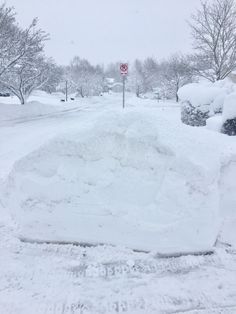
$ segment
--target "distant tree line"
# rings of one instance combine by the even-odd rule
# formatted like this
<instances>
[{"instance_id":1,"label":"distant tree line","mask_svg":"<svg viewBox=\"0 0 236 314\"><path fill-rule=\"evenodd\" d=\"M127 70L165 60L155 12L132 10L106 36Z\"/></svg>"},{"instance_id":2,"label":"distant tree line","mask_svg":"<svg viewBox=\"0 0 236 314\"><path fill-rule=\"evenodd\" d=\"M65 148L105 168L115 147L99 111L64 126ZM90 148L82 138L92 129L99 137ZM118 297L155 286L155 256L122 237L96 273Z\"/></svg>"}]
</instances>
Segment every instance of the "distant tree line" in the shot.
<instances>
[{"instance_id":1,"label":"distant tree line","mask_svg":"<svg viewBox=\"0 0 236 314\"><path fill-rule=\"evenodd\" d=\"M127 88L130 92L134 92L138 98L139 97L150 92L157 97L164 98L171 98L176 97L176 100L178 100L177 92L180 87L193 80L193 74L187 60L188 58L182 55L177 55L177 54L164 61L158 62L153 58L148 58L143 61L137 59L133 64L130 64L129 74L127 78ZM61 91L63 91L65 87L65 81L67 81L70 93L77 93L77 96L84 97L95 95L100 95L107 90L108 79L112 79L116 83L122 82L119 67L121 62L111 63L105 68L99 65L92 66L88 60L77 57L74 57L69 66L63 67L63 80L61 86Z\"/></svg>"},{"instance_id":2,"label":"distant tree line","mask_svg":"<svg viewBox=\"0 0 236 314\"><path fill-rule=\"evenodd\" d=\"M193 44L195 51L192 55L175 54L164 60L158 60L149 57L144 60L136 60L131 64L127 81L127 89L135 93L138 98L151 92L156 98L175 98L178 102L178 92L179 88L202 77L213 82L227 77L236 67L236 10L234 0L215 0L210 2L206 1L201 3L201 6L192 17L189 24L192 31ZM92 65L88 60L75 56L68 66L59 66L51 59L46 57L44 51L44 44L49 38L48 34L39 28L36 18L26 29L21 28L17 23L14 9L3 4L0 8L0 90L6 90L17 96L23 105L34 89L42 89L49 93L59 90L64 92L66 81L70 93L74 93L78 96L85 97L96 95L100 95L107 90L108 79L113 80L116 84L121 82L119 67L120 62L112 63L105 67L100 65Z\"/></svg>"}]
</instances>

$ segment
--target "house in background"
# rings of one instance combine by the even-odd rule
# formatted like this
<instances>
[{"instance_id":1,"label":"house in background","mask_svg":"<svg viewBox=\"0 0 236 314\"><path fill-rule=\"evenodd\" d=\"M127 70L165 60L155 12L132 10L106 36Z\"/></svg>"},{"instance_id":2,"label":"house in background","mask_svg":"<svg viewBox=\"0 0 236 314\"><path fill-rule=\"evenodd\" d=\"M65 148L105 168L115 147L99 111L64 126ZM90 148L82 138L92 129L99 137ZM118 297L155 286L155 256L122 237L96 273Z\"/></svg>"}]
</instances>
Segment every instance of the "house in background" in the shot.
<instances>
[{"instance_id":1,"label":"house in background","mask_svg":"<svg viewBox=\"0 0 236 314\"><path fill-rule=\"evenodd\" d=\"M120 82L115 81L115 79L113 78L105 78L104 82L104 86L103 91L106 92L118 92L116 93L122 92L123 88L123 84Z\"/></svg>"}]
</instances>

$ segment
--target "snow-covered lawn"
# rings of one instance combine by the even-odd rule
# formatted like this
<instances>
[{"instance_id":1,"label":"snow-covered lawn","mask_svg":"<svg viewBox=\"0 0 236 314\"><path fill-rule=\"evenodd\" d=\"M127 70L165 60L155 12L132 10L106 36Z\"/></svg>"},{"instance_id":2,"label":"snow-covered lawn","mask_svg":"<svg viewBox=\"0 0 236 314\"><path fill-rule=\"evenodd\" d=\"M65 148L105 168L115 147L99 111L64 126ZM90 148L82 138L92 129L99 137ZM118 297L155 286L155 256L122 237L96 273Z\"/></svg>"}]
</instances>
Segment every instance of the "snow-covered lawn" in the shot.
<instances>
[{"instance_id":1,"label":"snow-covered lawn","mask_svg":"<svg viewBox=\"0 0 236 314\"><path fill-rule=\"evenodd\" d=\"M127 108L121 109L121 96L116 94L75 101L67 104L60 102L58 95L48 97L38 93L34 102L22 107L12 104L0 104L0 184L0 237L0 313L111 313L115 312L138 313L173 313L196 309L203 313L236 313L236 213L235 181L236 171L236 139L201 128L194 128L181 124L179 108L175 103L136 99L133 95L127 95ZM164 259L160 258L160 254L196 253L214 250L212 255L193 255ZM73 246L72 243L93 245L104 244L93 247ZM150 253L135 252L131 249Z\"/></svg>"}]
</instances>

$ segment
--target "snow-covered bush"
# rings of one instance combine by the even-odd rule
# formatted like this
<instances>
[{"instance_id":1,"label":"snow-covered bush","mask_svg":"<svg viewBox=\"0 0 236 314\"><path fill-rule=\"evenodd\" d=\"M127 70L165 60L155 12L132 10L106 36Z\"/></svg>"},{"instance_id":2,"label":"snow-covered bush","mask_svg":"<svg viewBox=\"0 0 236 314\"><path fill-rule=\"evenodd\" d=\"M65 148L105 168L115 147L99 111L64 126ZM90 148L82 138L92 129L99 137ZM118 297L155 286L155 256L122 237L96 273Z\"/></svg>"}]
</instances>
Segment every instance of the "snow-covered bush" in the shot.
<instances>
[{"instance_id":1,"label":"snow-covered bush","mask_svg":"<svg viewBox=\"0 0 236 314\"><path fill-rule=\"evenodd\" d=\"M223 113L223 125L221 131L223 133L231 136L235 136L236 134L236 93L233 93L226 97L224 104Z\"/></svg>"},{"instance_id":2,"label":"snow-covered bush","mask_svg":"<svg viewBox=\"0 0 236 314\"><path fill-rule=\"evenodd\" d=\"M181 118L182 122L188 125L195 126L202 126L206 125L206 120L210 117L218 113L222 112L223 105L225 98L232 90L232 86L226 82L221 82L211 83L205 82L188 84L180 89L178 94L181 101Z\"/></svg>"},{"instance_id":3,"label":"snow-covered bush","mask_svg":"<svg viewBox=\"0 0 236 314\"><path fill-rule=\"evenodd\" d=\"M236 118L232 119L230 119L226 120L222 127L221 132L228 135L233 136L235 136L236 134Z\"/></svg>"},{"instance_id":4,"label":"snow-covered bush","mask_svg":"<svg viewBox=\"0 0 236 314\"><path fill-rule=\"evenodd\" d=\"M209 110L208 106L195 107L188 101L184 101L181 107L181 121L186 124L188 125L195 126L204 126L206 123L206 121L209 117Z\"/></svg>"}]
</instances>

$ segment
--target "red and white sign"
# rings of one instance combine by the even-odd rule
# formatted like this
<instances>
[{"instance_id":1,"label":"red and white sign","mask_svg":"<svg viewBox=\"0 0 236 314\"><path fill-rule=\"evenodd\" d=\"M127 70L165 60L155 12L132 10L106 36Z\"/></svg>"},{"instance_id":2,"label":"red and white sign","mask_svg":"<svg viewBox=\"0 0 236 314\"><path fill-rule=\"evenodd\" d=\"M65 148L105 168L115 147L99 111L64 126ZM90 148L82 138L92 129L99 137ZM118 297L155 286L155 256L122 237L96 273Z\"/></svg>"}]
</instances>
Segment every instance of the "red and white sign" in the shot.
<instances>
[{"instance_id":1,"label":"red and white sign","mask_svg":"<svg viewBox=\"0 0 236 314\"><path fill-rule=\"evenodd\" d=\"M121 75L127 75L128 73L128 63L123 63L121 64L120 65L120 71Z\"/></svg>"}]
</instances>

